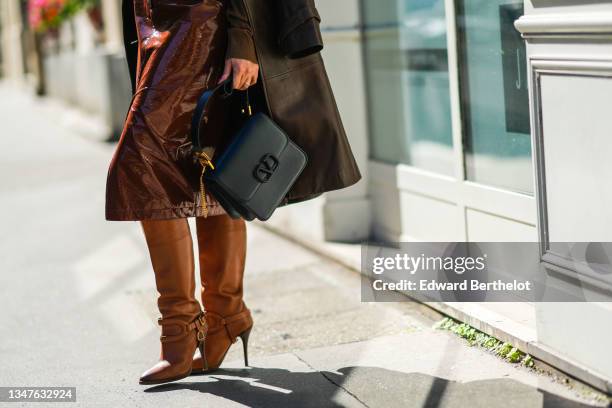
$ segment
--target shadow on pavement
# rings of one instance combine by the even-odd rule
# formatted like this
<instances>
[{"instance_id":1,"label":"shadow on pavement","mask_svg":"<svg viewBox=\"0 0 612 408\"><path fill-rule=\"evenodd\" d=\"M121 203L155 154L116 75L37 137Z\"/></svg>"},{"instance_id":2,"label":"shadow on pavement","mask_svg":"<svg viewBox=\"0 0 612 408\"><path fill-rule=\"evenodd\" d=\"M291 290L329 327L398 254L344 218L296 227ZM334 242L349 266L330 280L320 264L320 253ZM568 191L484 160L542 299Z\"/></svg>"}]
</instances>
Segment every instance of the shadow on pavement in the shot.
<instances>
[{"instance_id":1,"label":"shadow on pavement","mask_svg":"<svg viewBox=\"0 0 612 408\"><path fill-rule=\"evenodd\" d=\"M406 373L374 367L346 367L333 372L292 372L287 370L262 368L234 369L223 369L206 376L190 377L199 381L171 383L148 388L144 392L169 392L187 389L213 395L251 407L289 407L293 408L365 406L390 408L395 407L519 407L574 408L591 407L586 405L510 379L495 379L461 383L419 373Z\"/></svg>"}]
</instances>

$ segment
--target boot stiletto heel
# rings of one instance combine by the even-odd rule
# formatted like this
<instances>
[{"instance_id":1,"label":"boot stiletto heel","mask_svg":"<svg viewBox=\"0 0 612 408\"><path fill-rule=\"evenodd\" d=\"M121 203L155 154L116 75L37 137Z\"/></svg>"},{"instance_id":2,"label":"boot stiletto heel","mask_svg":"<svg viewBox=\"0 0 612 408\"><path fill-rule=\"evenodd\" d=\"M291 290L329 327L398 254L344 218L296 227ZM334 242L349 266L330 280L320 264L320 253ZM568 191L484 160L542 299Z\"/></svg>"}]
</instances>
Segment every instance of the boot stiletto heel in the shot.
<instances>
[{"instance_id":1,"label":"boot stiletto heel","mask_svg":"<svg viewBox=\"0 0 612 408\"><path fill-rule=\"evenodd\" d=\"M238 336L241 338L241 339L243 347L244 361L245 366L247 367L249 366L248 355L248 342L252 327L247 330Z\"/></svg>"}]
</instances>

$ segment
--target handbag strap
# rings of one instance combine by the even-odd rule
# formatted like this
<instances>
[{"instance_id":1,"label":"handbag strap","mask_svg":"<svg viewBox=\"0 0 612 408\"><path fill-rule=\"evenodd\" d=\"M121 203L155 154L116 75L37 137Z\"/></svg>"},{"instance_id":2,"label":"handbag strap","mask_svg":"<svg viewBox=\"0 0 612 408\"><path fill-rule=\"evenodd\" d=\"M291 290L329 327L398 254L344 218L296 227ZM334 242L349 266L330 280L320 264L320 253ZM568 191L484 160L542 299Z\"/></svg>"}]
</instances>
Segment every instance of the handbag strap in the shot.
<instances>
[{"instance_id":1,"label":"handbag strap","mask_svg":"<svg viewBox=\"0 0 612 408\"><path fill-rule=\"evenodd\" d=\"M200 132L200 125L202 120L207 113L209 105L209 103L215 95L219 94L219 97L227 98L233 94L233 90L232 86L233 82L233 78L230 76L229 78L213 88L204 92L199 98L192 117L191 130L191 137L193 149L194 152L201 152L203 148ZM248 88L245 93L246 111L242 111L249 116L253 115L250 101Z\"/></svg>"},{"instance_id":2,"label":"handbag strap","mask_svg":"<svg viewBox=\"0 0 612 408\"><path fill-rule=\"evenodd\" d=\"M231 89L232 81L231 77L214 88L205 91L199 98L192 117L191 130L191 139L194 152L200 152L203 148L200 136L200 125L203 118L206 114L209 103L214 95L220 92L224 92L222 97L228 97L233 93L233 89Z\"/></svg>"}]
</instances>

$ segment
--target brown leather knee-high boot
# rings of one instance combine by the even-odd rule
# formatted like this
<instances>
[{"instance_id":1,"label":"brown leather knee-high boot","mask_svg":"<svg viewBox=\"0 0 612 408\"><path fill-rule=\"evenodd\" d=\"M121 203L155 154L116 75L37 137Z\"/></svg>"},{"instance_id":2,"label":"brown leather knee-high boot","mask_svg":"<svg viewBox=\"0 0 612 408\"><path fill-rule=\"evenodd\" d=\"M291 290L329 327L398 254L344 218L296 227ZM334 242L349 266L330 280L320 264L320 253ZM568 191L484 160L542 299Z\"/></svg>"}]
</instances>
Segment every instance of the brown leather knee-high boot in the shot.
<instances>
[{"instance_id":1,"label":"brown leather knee-high boot","mask_svg":"<svg viewBox=\"0 0 612 408\"><path fill-rule=\"evenodd\" d=\"M205 350L208 367L207 371L211 371L219 367L231 345L236 342L238 337L242 339L245 362L248 366L247 342L253 323L252 317L243 300L243 281L246 252L246 226L243 219L236 220L226 215L204 217L196 218L200 266L200 274L202 282L202 302L206 311L206 317L209 327ZM203 369L203 362L197 351L193 361L194 373Z\"/></svg>"},{"instance_id":2,"label":"brown leather knee-high boot","mask_svg":"<svg viewBox=\"0 0 612 408\"><path fill-rule=\"evenodd\" d=\"M156 384L178 380L191 374L193 356L196 349L204 349L207 327L206 319L195 296L195 285L193 243L187 219L175 219L177 220L143 221L142 226L146 239L155 276L156 286L159 293L158 306L162 317L157 321L161 326L161 360L140 377L140 384Z\"/></svg>"}]
</instances>

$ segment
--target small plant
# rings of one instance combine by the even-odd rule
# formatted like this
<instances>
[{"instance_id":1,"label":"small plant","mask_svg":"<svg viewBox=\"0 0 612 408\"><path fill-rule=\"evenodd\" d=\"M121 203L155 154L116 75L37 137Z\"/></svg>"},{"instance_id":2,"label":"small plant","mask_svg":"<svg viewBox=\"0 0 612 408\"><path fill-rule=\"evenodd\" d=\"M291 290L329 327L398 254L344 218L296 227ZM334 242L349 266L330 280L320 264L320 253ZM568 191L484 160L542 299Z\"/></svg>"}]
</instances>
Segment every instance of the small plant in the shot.
<instances>
[{"instance_id":1,"label":"small plant","mask_svg":"<svg viewBox=\"0 0 612 408\"><path fill-rule=\"evenodd\" d=\"M28 7L28 16L30 27L34 30L40 33L56 29L64 22L69 19L82 10L90 8L99 4L99 0L29 0Z\"/></svg>"},{"instance_id":2,"label":"small plant","mask_svg":"<svg viewBox=\"0 0 612 408\"><path fill-rule=\"evenodd\" d=\"M465 339L470 346L477 346L483 348L500 357L514 364L519 363L527 367L534 367L534 362L531 356L521 351L509 343L505 343L474 328L464 323L458 322L448 317L446 317L434 325L434 329L447 330Z\"/></svg>"}]
</instances>

